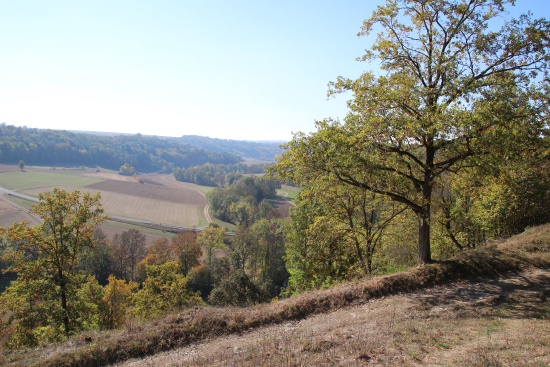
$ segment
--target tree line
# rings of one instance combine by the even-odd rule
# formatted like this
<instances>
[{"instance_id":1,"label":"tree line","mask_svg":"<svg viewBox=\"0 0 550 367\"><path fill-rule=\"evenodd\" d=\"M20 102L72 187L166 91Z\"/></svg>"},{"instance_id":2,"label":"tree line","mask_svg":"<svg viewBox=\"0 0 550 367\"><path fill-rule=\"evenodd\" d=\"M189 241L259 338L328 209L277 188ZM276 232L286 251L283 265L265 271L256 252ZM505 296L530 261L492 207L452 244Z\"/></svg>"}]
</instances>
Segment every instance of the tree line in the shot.
<instances>
[{"instance_id":1,"label":"tree line","mask_svg":"<svg viewBox=\"0 0 550 367\"><path fill-rule=\"evenodd\" d=\"M213 152L194 146L181 143L173 139L163 139L153 136L132 135L104 136L64 131L38 129L23 127L18 127L1 123L0 128L0 162L7 164L16 164L20 161L24 161L28 165L59 166L98 166L115 170L126 164L141 172L160 172L171 173L175 167L186 168L207 163L218 164L236 164L242 160L234 154Z\"/></svg>"},{"instance_id":2,"label":"tree line","mask_svg":"<svg viewBox=\"0 0 550 367\"><path fill-rule=\"evenodd\" d=\"M216 164L208 163L187 168L175 168L172 173L177 181L194 183L199 185L217 187L225 187L229 185L242 174L256 174L265 173L268 165L267 163L248 163L241 162L234 164Z\"/></svg>"},{"instance_id":3,"label":"tree line","mask_svg":"<svg viewBox=\"0 0 550 367\"><path fill-rule=\"evenodd\" d=\"M265 162L271 162L275 161L276 157L282 153L282 150L280 146L281 143L271 142L257 142L238 140L219 139L193 135L184 135L183 137L176 138L179 142L201 147L204 149L215 152L228 152L238 156Z\"/></svg>"}]
</instances>

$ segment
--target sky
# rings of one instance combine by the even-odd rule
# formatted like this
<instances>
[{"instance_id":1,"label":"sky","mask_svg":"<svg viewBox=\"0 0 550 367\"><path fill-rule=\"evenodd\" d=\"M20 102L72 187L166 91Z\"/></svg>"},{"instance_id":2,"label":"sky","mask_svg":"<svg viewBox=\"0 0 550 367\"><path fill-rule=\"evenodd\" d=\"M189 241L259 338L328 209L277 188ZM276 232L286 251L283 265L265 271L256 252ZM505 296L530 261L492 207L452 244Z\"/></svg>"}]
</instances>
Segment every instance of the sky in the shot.
<instances>
[{"instance_id":1,"label":"sky","mask_svg":"<svg viewBox=\"0 0 550 367\"><path fill-rule=\"evenodd\" d=\"M246 0L93 0L0 0L0 121L11 125L53 129L112 132L164 136L200 135L216 138L243 140L291 140L293 132L313 132L315 121L330 117L342 119L346 113L346 101L350 95L327 99L327 84L340 76L355 78L373 66L355 60L372 44L373 39L357 36L362 23L382 1L352 0L282 0L276 1ZM533 10L534 16L550 18L550 0L518 0L513 13Z\"/></svg>"}]
</instances>

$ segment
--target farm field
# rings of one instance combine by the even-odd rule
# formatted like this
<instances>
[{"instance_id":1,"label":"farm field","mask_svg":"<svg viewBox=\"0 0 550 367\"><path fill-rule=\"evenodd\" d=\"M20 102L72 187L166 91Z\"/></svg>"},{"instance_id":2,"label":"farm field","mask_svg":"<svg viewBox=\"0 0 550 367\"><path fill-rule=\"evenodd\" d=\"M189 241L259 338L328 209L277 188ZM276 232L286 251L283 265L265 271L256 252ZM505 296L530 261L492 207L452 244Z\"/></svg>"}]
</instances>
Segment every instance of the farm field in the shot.
<instances>
[{"instance_id":1,"label":"farm field","mask_svg":"<svg viewBox=\"0 0 550 367\"><path fill-rule=\"evenodd\" d=\"M277 191L277 195L293 200L295 199L297 194L300 190L300 188L292 186L284 185L282 185L280 190Z\"/></svg>"},{"instance_id":2,"label":"farm field","mask_svg":"<svg viewBox=\"0 0 550 367\"><path fill-rule=\"evenodd\" d=\"M20 208L7 201L0 199L0 227L6 227L11 225L11 224L25 220L31 224L38 224L38 220L31 215L27 211Z\"/></svg>"},{"instance_id":3,"label":"farm field","mask_svg":"<svg viewBox=\"0 0 550 367\"><path fill-rule=\"evenodd\" d=\"M22 173L17 166L1 165L0 170L0 186L30 196L37 197L39 193L50 191L57 187L67 190L78 190L82 192L101 193L102 203L106 213L112 216L151 223L189 228L205 226L212 220L207 215L205 193L212 189L195 185L190 186L182 185L169 175L144 175L141 184L133 177L122 176L113 171L89 169L54 169L50 167L26 167ZM5 195L4 199L17 205L1 201L2 205L0 210L1 226L8 226L15 222L26 219L31 203L23 199ZM111 221L103 226L109 237L132 227L148 234L148 242L160 237L171 237L173 234Z\"/></svg>"},{"instance_id":4,"label":"farm field","mask_svg":"<svg viewBox=\"0 0 550 367\"><path fill-rule=\"evenodd\" d=\"M88 189L124 194L132 193L132 196L137 196L145 198L185 204L203 206L207 204L204 196L193 190L180 188L171 188L153 184L144 184L112 180L107 180L101 182L95 183L86 187Z\"/></svg>"},{"instance_id":5,"label":"farm field","mask_svg":"<svg viewBox=\"0 0 550 367\"><path fill-rule=\"evenodd\" d=\"M49 171L34 171L26 170L22 172L20 171L4 172L0 173L0 186L12 190L18 190L54 186L60 187L65 186L77 187L79 188L102 181L102 179L98 178L87 177L77 173L59 173L55 170L50 169Z\"/></svg>"},{"instance_id":6,"label":"farm field","mask_svg":"<svg viewBox=\"0 0 550 367\"><path fill-rule=\"evenodd\" d=\"M106 213L115 216L156 223L184 227L193 227L198 225L201 218L204 205L190 204L183 202L169 201L141 196L139 192L132 191L132 187L128 188L127 192L132 193L132 195L104 190L93 189L88 187L81 188L66 186L62 187L69 191L80 189L79 190L93 194L100 193L103 207ZM53 190L54 186L24 190L20 190L21 193L32 196L36 196L41 192Z\"/></svg>"},{"instance_id":7,"label":"farm field","mask_svg":"<svg viewBox=\"0 0 550 367\"><path fill-rule=\"evenodd\" d=\"M108 215L137 222L141 221L154 224L191 228L203 227L212 222L235 231L235 226L210 217L205 195L214 188L176 181L172 175L162 174L148 174L135 177L123 176L114 171L91 168L59 168L28 166L22 171L15 165L0 165L0 187L37 198L39 193L50 191L57 187L70 191L77 190L82 192L101 193L102 205ZM10 207L10 214L3 214L0 225L5 227L26 218L24 213L31 208L32 202L6 194L4 199L16 205ZM292 205L291 201L300 189L284 185L278 194L286 199L273 201L276 210L283 216L287 216ZM112 221L105 227L109 237L128 229L129 224L124 224L117 221ZM170 233L149 229L150 235L170 237ZM147 229L136 223L139 229L144 233Z\"/></svg>"}]
</instances>

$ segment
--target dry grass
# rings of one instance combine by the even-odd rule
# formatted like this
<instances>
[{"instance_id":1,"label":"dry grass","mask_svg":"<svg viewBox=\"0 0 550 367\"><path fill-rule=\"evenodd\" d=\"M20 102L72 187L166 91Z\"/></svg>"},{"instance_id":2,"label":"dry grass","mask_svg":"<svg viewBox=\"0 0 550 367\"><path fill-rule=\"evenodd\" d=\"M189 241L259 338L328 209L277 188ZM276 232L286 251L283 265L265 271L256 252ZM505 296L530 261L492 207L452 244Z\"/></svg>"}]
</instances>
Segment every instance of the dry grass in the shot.
<instances>
[{"instance_id":1,"label":"dry grass","mask_svg":"<svg viewBox=\"0 0 550 367\"><path fill-rule=\"evenodd\" d=\"M410 294L380 298L361 305L348 307L302 320L259 329L244 334L208 341L141 359L130 360L117 367L186 366L431 366L545 366L550 362L550 321L550 309L544 309L544 298L550 294L550 270L529 271L525 276L508 275L497 281L469 282L465 281L449 286L441 286ZM508 307L520 304L531 308L520 313L508 313ZM521 300L513 299L518 293L524 293L527 286L532 292ZM495 303L493 299L498 296L507 298Z\"/></svg>"},{"instance_id":2,"label":"dry grass","mask_svg":"<svg viewBox=\"0 0 550 367\"><path fill-rule=\"evenodd\" d=\"M493 365L538 366L548 360L549 349L548 332L548 301L550 278L548 271L533 272L534 276L500 281L476 283L471 279L492 278L536 268L547 269L550 264L546 249L549 227L523 233L524 238L478 250L463 252L453 260L416 268L397 274L342 285L329 290L306 293L280 302L243 309L229 308L194 308L152 323L131 325L128 330L102 334L87 334L57 346L7 355L2 363L12 366L101 366L147 356L181 347L190 346L209 340L222 343L224 338L238 338L242 333L254 335L219 354L192 354L180 364L177 359L165 364L148 364L144 365L203 366L245 366L374 365L397 366L424 365L489 366ZM506 342L507 331L520 328L513 322L523 322L521 329L529 331L518 335L509 352L499 350ZM386 296L415 291L415 295L387 297ZM295 328L298 323L310 323L310 328ZM535 253L527 249L534 243L538 245ZM541 288L531 288L528 283L541 284ZM520 353L527 353L529 360L519 358ZM370 305L378 302L383 306L370 309ZM324 317L330 318L327 322L319 322ZM543 324L536 317L546 318ZM93 340L86 344L86 336Z\"/></svg>"}]
</instances>

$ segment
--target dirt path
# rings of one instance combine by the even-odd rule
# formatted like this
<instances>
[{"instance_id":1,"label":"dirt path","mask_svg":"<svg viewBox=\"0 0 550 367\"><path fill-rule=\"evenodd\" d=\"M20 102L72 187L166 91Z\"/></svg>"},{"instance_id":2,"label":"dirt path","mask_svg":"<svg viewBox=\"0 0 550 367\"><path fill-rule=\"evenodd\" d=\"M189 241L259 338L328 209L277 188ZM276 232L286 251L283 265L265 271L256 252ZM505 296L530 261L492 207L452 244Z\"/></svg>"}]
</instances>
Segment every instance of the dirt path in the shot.
<instances>
[{"instance_id":1,"label":"dirt path","mask_svg":"<svg viewBox=\"0 0 550 367\"><path fill-rule=\"evenodd\" d=\"M410 294L387 297L295 322L254 330L246 334L226 337L160 354L140 360L127 361L118 367L187 366L479 366L550 366L550 270L533 270L524 274L505 276L499 279L479 282L462 282Z\"/></svg>"}]
</instances>

